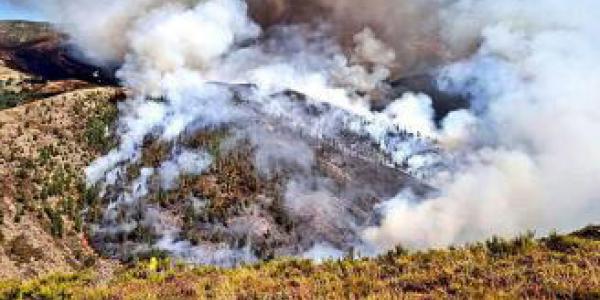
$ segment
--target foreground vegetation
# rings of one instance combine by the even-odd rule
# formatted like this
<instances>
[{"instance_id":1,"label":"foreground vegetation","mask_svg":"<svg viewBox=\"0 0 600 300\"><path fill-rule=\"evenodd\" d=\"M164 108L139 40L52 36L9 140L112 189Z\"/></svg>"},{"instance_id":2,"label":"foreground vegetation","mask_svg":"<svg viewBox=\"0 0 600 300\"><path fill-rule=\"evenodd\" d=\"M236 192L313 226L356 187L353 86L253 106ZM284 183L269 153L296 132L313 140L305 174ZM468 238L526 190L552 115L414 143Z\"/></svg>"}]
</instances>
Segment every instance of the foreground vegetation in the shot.
<instances>
[{"instance_id":1,"label":"foreground vegetation","mask_svg":"<svg viewBox=\"0 0 600 300\"><path fill-rule=\"evenodd\" d=\"M535 240L530 233L511 240L496 238L459 248L410 253L400 248L374 259L357 259L349 258L317 264L307 260L285 259L230 269L222 269L211 267L192 267L170 261L154 259L121 269L110 279L100 283L98 274L91 270L74 274L58 274L29 281L0 281L0 298L5 299L201 299L208 298L227 299L350 298L362 298L379 299L405 297L464 298L549 298L600 299L600 226L591 226L568 236L553 234L546 238Z\"/></svg>"}]
</instances>

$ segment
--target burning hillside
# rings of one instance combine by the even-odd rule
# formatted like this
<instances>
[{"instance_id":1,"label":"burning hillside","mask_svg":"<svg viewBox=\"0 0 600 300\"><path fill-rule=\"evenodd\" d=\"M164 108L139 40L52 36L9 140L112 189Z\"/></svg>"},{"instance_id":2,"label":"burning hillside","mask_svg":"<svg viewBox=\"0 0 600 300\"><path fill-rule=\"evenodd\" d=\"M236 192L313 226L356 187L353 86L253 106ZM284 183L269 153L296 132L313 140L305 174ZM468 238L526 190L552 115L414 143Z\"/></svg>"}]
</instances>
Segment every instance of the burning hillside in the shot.
<instances>
[{"instance_id":1,"label":"burning hillside","mask_svg":"<svg viewBox=\"0 0 600 300\"><path fill-rule=\"evenodd\" d=\"M79 58L74 48L68 45L66 37L52 28L50 24L21 21L2 21L0 25L0 60L11 67L24 72L34 74L46 80L78 79L100 84L116 84L115 80L103 69L84 62L84 59Z\"/></svg>"},{"instance_id":2,"label":"burning hillside","mask_svg":"<svg viewBox=\"0 0 600 300\"><path fill-rule=\"evenodd\" d=\"M161 251L193 262L227 265L279 256L336 257L355 251L365 255L377 254L401 244L413 248L437 247L472 241L495 234L513 235L526 230L572 229L598 220L600 210L596 180L600 177L600 147L594 134L600 126L596 87L599 82L598 5L590 0L574 6L558 1L395 1L345 1L140 0L99 2L54 0L35 4L63 30L82 58L107 70L116 69L117 80L131 92L129 98L119 104L119 119L110 131L118 143L86 168L87 186L94 195L83 212L94 246L105 254L123 259L142 253Z\"/></svg>"}]
</instances>

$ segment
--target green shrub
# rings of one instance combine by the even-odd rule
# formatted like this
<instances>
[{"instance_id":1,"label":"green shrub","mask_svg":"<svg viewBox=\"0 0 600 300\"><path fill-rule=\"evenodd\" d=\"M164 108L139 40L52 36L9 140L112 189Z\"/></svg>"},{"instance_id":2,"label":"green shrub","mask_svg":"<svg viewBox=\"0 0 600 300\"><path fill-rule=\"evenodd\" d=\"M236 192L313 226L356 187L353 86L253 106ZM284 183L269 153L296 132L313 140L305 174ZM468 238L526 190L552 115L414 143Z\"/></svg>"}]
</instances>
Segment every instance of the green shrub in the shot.
<instances>
[{"instance_id":1,"label":"green shrub","mask_svg":"<svg viewBox=\"0 0 600 300\"><path fill-rule=\"evenodd\" d=\"M113 138L110 134L109 128L115 121L117 117L117 109L111 106L101 111L97 117L92 118L88 121L84 135L88 145L97 151L102 152L106 152L116 145Z\"/></svg>"},{"instance_id":2,"label":"green shrub","mask_svg":"<svg viewBox=\"0 0 600 300\"><path fill-rule=\"evenodd\" d=\"M89 145L95 149L99 151L103 151L108 147L108 142L106 138L107 132L107 125L102 120L98 119L92 119L87 125L85 134L86 140Z\"/></svg>"},{"instance_id":3,"label":"green shrub","mask_svg":"<svg viewBox=\"0 0 600 300\"><path fill-rule=\"evenodd\" d=\"M2 90L0 90L0 110L11 108L15 107L23 103L31 97L33 95L26 93L18 93L10 91Z\"/></svg>"},{"instance_id":4,"label":"green shrub","mask_svg":"<svg viewBox=\"0 0 600 300\"><path fill-rule=\"evenodd\" d=\"M577 249L581 246L583 241L579 238L575 236L561 235L557 234L556 232L552 232L547 238L543 239L545 246L554 251L563 252L569 252Z\"/></svg>"},{"instance_id":5,"label":"green shrub","mask_svg":"<svg viewBox=\"0 0 600 300\"><path fill-rule=\"evenodd\" d=\"M59 211L54 210L47 206L44 209L44 210L47 216L50 220L51 224L50 228L50 232L53 236L58 238L62 238L64 233L64 222L62 216Z\"/></svg>"},{"instance_id":6,"label":"green shrub","mask_svg":"<svg viewBox=\"0 0 600 300\"><path fill-rule=\"evenodd\" d=\"M519 236L511 240L508 240L500 237L494 236L490 240L486 241L486 247L490 254L494 257L503 257L520 254L524 253L530 249L535 245L534 234L533 232L529 232Z\"/></svg>"},{"instance_id":7,"label":"green shrub","mask_svg":"<svg viewBox=\"0 0 600 300\"><path fill-rule=\"evenodd\" d=\"M53 155L54 149L51 147L42 147L44 148L40 149L38 154L40 162L42 165L46 165L49 162Z\"/></svg>"},{"instance_id":8,"label":"green shrub","mask_svg":"<svg viewBox=\"0 0 600 300\"><path fill-rule=\"evenodd\" d=\"M83 184L83 196L84 204L87 206L93 206L98 203L99 197L98 198L99 191L97 187L85 187L85 184Z\"/></svg>"},{"instance_id":9,"label":"green shrub","mask_svg":"<svg viewBox=\"0 0 600 300\"><path fill-rule=\"evenodd\" d=\"M53 196L62 196L65 192L70 186L72 182L73 178L71 174L61 167L54 170L49 180L45 182L40 195L42 199L46 199Z\"/></svg>"},{"instance_id":10,"label":"green shrub","mask_svg":"<svg viewBox=\"0 0 600 300\"><path fill-rule=\"evenodd\" d=\"M600 241L600 226L598 225L589 225L582 229L577 231L570 235L586 239Z\"/></svg>"},{"instance_id":11,"label":"green shrub","mask_svg":"<svg viewBox=\"0 0 600 300\"><path fill-rule=\"evenodd\" d=\"M79 233L83 231L83 219L80 215L76 215L78 216L75 216L73 221L74 223L74 230Z\"/></svg>"}]
</instances>

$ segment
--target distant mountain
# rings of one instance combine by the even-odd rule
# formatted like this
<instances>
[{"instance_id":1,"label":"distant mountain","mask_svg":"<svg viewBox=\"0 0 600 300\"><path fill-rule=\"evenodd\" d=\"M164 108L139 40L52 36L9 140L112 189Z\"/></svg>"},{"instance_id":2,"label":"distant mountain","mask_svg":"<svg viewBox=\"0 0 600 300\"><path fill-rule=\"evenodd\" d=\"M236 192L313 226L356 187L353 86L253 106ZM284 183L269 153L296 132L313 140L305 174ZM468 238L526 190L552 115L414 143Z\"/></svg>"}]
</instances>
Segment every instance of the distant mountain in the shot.
<instances>
[{"instance_id":1,"label":"distant mountain","mask_svg":"<svg viewBox=\"0 0 600 300\"><path fill-rule=\"evenodd\" d=\"M0 59L7 65L13 68L27 73L34 74L41 78L50 80L79 79L98 84L116 84L116 79L112 77L111 72L84 62L78 58L76 50L70 47L66 36L58 32L48 23L22 21L0 21Z\"/></svg>"}]
</instances>

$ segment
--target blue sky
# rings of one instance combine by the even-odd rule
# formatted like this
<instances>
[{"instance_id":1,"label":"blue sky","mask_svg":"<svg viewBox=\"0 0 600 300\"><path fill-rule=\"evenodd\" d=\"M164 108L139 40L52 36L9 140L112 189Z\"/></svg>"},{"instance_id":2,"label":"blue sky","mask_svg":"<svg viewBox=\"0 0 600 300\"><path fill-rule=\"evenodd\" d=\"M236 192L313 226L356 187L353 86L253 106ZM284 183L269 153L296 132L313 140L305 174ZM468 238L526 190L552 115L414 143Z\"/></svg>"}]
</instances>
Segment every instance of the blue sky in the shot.
<instances>
[{"instance_id":1,"label":"blue sky","mask_svg":"<svg viewBox=\"0 0 600 300\"><path fill-rule=\"evenodd\" d=\"M6 3L6 0L0 0L0 20L13 19L39 20L44 19L40 15L34 12L22 8L18 8L13 5Z\"/></svg>"}]
</instances>

